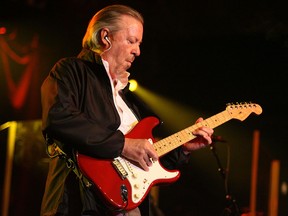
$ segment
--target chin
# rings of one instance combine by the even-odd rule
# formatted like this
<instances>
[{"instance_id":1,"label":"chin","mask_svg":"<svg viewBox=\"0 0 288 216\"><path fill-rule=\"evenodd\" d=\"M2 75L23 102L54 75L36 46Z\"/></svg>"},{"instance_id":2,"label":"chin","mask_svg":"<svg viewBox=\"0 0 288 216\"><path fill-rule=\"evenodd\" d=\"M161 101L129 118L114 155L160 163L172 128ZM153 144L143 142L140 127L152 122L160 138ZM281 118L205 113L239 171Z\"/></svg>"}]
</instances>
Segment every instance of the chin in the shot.
<instances>
[{"instance_id":1,"label":"chin","mask_svg":"<svg viewBox=\"0 0 288 216\"><path fill-rule=\"evenodd\" d=\"M132 65L132 63L130 62L128 62L127 67L128 70Z\"/></svg>"}]
</instances>

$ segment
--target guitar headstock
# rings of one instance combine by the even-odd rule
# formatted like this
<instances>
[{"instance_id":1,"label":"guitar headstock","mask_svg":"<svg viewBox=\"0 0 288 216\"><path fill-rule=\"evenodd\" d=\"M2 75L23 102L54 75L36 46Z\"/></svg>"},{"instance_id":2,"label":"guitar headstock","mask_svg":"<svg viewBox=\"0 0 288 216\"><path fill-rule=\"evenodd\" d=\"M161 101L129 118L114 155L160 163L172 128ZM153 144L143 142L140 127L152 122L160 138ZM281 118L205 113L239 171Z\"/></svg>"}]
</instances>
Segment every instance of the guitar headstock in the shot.
<instances>
[{"instance_id":1,"label":"guitar headstock","mask_svg":"<svg viewBox=\"0 0 288 216\"><path fill-rule=\"evenodd\" d=\"M262 108L258 104L252 103L244 102L242 103L237 103L235 104L231 103L227 104L226 110L228 111L232 118L234 118L242 121L246 119L251 113L256 113L254 114L260 115L262 112Z\"/></svg>"}]
</instances>

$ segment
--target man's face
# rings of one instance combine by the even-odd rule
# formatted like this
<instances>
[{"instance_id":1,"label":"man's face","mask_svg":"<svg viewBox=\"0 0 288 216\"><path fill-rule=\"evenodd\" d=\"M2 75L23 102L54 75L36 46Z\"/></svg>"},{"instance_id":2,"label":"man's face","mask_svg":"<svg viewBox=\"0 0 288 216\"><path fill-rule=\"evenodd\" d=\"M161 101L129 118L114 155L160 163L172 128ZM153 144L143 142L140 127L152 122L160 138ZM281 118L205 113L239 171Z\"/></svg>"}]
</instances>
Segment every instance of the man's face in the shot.
<instances>
[{"instance_id":1,"label":"man's face","mask_svg":"<svg viewBox=\"0 0 288 216\"><path fill-rule=\"evenodd\" d=\"M112 34L113 35L109 38L111 42L111 49L106 52L104 58L109 64L110 73L114 76L121 77L121 75L125 74L127 70L131 67L133 61L134 61L135 57L140 55L140 45L142 41L143 33L143 26L141 22L132 17L124 15L126 16L122 16L121 21L122 29Z\"/></svg>"}]
</instances>

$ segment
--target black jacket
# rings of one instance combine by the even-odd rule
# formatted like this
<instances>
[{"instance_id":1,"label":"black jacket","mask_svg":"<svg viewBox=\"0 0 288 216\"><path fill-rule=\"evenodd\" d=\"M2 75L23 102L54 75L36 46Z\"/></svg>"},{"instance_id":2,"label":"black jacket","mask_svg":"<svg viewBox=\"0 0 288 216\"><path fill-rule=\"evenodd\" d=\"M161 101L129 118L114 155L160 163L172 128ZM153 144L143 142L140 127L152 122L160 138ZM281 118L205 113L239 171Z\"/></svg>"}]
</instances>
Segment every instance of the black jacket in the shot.
<instances>
[{"instance_id":1,"label":"black jacket","mask_svg":"<svg viewBox=\"0 0 288 216\"><path fill-rule=\"evenodd\" d=\"M64 151L73 158L73 149L83 154L97 158L112 159L120 155L124 145L124 136L122 132L118 130L120 123L120 118L114 104L110 82L104 67L99 56L90 50L83 49L77 57L64 58L56 63L43 83L41 88L42 104L42 110L43 134L58 143ZM84 187L79 182L76 175L66 165L65 160L55 157L50 160L49 170L41 210L41 216L55 215L56 212L60 212L64 215L75 216L81 215L81 210L87 214L103 216L107 212L102 202L94 194L93 189ZM174 169L187 160L180 147L161 158L162 165L170 169ZM139 120L145 117L141 114L147 114L145 107L134 97L130 91L123 89L123 99L133 111ZM142 215L148 215L147 205L142 211Z\"/></svg>"}]
</instances>

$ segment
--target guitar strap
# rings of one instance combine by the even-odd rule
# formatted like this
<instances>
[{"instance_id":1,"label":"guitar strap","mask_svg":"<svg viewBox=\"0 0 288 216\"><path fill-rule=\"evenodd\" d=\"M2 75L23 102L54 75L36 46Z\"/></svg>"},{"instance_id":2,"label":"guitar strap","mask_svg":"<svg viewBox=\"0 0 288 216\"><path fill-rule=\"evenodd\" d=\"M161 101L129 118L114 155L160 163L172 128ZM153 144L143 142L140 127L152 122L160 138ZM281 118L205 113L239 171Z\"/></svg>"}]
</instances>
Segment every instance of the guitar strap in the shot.
<instances>
[{"instance_id":1,"label":"guitar strap","mask_svg":"<svg viewBox=\"0 0 288 216\"><path fill-rule=\"evenodd\" d=\"M75 153L73 150L72 154L73 156L71 157L62 150L63 149L59 147L61 143L55 140L48 136L48 135L46 132L45 139L46 145L46 149L47 155L51 158L59 157L60 159L64 159L66 163L66 165L68 169L72 169L74 173L75 173L82 185L88 188L92 186L92 185L88 179L81 173L77 165L77 163L75 163Z\"/></svg>"},{"instance_id":2,"label":"guitar strap","mask_svg":"<svg viewBox=\"0 0 288 216\"><path fill-rule=\"evenodd\" d=\"M46 134L45 133L46 151L47 153L50 158L53 158L58 157L65 160L67 168L73 170L80 182L83 188L83 189L92 187L92 183L83 175L78 166L76 162L75 151L72 151L71 156L69 156L70 154L65 153L60 146L62 146L60 141L55 140L53 139ZM126 216L126 213L121 213L121 211L111 212L111 216ZM106 215L107 211L105 214ZM139 215L134 215L137 216Z\"/></svg>"}]
</instances>

